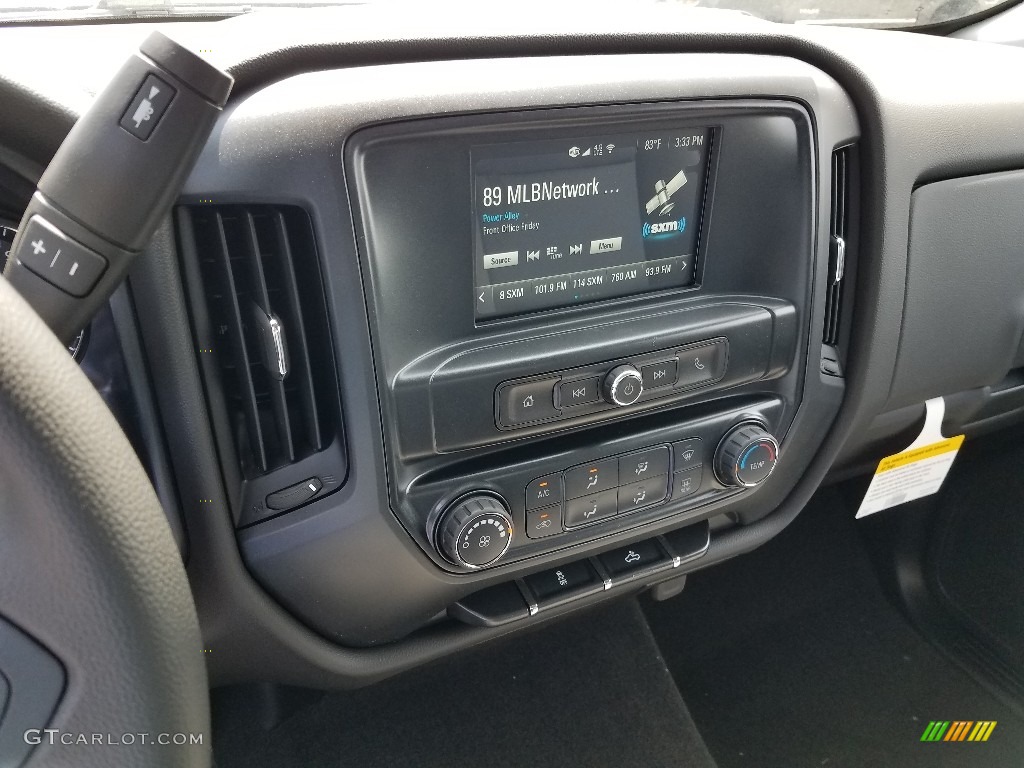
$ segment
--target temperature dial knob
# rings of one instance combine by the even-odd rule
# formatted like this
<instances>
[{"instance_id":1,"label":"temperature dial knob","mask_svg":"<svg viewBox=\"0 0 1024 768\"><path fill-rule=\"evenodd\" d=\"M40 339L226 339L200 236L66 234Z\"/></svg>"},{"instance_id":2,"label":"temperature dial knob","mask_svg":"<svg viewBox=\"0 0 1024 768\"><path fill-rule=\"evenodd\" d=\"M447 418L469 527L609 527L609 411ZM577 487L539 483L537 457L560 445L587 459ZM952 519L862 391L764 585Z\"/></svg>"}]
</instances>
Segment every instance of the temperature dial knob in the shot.
<instances>
[{"instance_id":1,"label":"temperature dial knob","mask_svg":"<svg viewBox=\"0 0 1024 768\"><path fill-rule=\"evenodd\" d=\"M759 424L745 423L732 428L723 438L717 449L714 464L716 476L726 486L753 487L764 481L775 468L779 450L778 441Z\"/></svg>"},{"instance_id":2,"label":"temperature dial knob","mask_svg":"<svg viewBox=\"0 0 1024 768\"><path fill-rule=\"evenodd\" d=\"M605 400L611 404L621 406L631 405L637 401L643 392L642 378L640 373L634 366L626 364L615 367L605 376L602 387L602 393Z\"/></svg>"},{"instance_id":3,"label":"temperature dial knob","mask_svg":"<svg viewBox=\"0 0 1024 768\"><path fill-rule=\"evenodd\" d=\"M446 509L440 516L435 527L434 544L444 557L454 564L473 569L482 568L495 562L505 554L511 542L512 532L512 520L507 508L498 497L482 493L475 493L461 498Z\"/></svg>"}]
</instances>

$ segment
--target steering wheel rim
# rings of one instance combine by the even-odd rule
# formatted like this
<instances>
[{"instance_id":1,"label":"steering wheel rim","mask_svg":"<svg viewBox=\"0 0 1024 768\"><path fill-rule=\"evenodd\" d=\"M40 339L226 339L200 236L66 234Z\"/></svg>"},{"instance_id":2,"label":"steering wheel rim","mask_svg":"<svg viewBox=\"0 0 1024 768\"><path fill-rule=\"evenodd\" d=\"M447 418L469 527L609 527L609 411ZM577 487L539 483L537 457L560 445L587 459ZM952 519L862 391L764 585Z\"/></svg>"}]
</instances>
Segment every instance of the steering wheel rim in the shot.
<instances>
[{"instance_id":1,"label":"steering wheel rim","mask_svg":"<svg viewBox=\"0 0 1024 768\"><path fill-rule=\"evenodd\" d=\"M42 320L5 280L0 277L0 615L50 651L64 666L66 681L63 695L42 738L25 765L119 768L138 765L203 768L211 764L209 696L198 621L181 558L156 495L130 444L94 388Z\"/></svg>"}]
</instances>

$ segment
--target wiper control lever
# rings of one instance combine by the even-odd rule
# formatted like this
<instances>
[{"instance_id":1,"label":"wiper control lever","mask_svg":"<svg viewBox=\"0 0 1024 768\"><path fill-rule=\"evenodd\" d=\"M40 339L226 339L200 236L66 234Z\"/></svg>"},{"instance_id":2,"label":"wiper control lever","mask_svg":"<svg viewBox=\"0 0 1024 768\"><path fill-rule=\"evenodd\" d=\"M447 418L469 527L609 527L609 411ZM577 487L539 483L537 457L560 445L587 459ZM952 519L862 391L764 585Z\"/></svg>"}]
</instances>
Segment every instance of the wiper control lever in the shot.
<instances>
[{"instance_id":1,"label":"wiper control lever","mask_svg":"<svg viewBox=\"0 0 1024 768\"><path fill-rule=\"evenodd\" d=\"M147 38L71 130L41 178L21 223L4 274L64 342L73 338L120 283L135 256L144 247L176 199L231 91L233 78L157 31Z\"/></svg>"}]
</instances>

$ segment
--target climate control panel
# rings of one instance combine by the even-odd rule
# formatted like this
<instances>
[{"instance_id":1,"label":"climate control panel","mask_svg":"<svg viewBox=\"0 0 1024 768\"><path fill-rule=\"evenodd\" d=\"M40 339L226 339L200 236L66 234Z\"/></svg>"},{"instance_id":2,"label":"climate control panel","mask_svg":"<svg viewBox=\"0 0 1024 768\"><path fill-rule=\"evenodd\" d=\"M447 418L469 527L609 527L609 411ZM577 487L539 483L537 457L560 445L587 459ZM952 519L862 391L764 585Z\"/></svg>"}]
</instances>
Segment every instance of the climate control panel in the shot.
<instances>
[{"instance_id":1,"label":"climate control panel","mask_svg":"<svg viewBox=\"0 0 1024 768\"><path fill-rule=\"evenodd\" d=\"M686 445L690 461L684 462L687 470L700 468L702 457L699 437L673 445L655 446L623 455L603 458L535 479L526 487L526 535L531 538L543 538L664 503L674 488L670 470L674 467L673 448ZM700 485L699 473L694 475L681 493L685 495L696 492Z\"/></svg>"},{"instance_id":2,"label":"climate control panel","mask_svg":"<svg viewBox=\"0 0 1024 768\"><path fill-rule=\"evenodd\" d=\"M516 490L514 477L504 481L484 473L477 475L480 485L435 508L427 523L429 541L446 562L466 571L489 567L516 555L528 556L578 542L583 537L597 535L672 515L691 515L715 502L757 486L771 475L779 457L779 444L768 425L778 406L768 404L734 413L715 415L689 429L674 428L670 439L605 453L563 467L546 465L543 473L522 479Z\"/></svg>"}]
</instances>

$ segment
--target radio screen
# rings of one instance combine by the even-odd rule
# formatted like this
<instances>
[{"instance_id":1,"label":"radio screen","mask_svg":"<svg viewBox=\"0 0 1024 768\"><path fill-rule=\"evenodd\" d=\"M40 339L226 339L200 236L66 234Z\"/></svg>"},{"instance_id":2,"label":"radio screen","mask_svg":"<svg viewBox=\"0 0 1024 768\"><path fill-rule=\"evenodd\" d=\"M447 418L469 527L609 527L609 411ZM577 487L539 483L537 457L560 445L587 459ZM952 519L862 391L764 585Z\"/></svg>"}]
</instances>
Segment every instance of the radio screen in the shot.
<instances>
[{"instance_id":1,"label":"radio screen","mask_svg":"<svg viewBox=\"0 0 1024 768\"><path fill-rule=\"evenodd\" d=\"M501 317L692 284L712 129L705 128L473 147L475 283L474 302L477 319Z\"/></svg>"}]
</instances>

